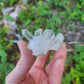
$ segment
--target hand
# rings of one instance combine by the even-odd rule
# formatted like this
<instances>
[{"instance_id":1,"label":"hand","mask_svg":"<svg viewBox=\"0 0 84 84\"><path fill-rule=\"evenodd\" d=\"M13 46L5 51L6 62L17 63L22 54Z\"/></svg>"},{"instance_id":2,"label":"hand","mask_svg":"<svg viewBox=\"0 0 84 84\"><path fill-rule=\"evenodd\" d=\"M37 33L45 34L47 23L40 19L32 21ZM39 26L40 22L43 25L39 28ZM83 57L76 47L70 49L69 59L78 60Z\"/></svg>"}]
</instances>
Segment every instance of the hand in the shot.
<instances>
[{"instance_id":1,"label":"hand","mask_svg":"<svg viewBox=\"0 0 84 84\"><path fill-rule=\"evenodd\" d=\"M35 62L34 64L34 56L33 56L31 51L26 48L27 47L27 43L23 42L25 41L21 41L17 43L19 44L18 45L21 53L21 57L13 71L6 77L6 84L61 84L61 80L64 68L65 61L66 57L66 53L67 53L65 48L66 46L63 42L62 47L63 48L61 48L57 51L55 51L52 58L50 62L47 66L45 70L44 69L44 68L49 57L51 52L49 50L48 53L44 56L38 56L38 57Z\"/></svg>"}]
</instances>

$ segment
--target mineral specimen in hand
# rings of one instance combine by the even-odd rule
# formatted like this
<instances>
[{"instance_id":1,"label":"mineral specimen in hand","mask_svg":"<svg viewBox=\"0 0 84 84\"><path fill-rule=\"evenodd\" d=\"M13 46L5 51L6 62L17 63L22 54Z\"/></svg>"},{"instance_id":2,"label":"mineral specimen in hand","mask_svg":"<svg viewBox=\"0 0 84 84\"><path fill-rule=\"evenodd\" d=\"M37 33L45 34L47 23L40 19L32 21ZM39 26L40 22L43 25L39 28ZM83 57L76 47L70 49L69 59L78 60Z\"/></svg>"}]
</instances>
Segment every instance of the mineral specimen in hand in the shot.
<instances>
[{"instance_id":1,"label":"mineral specimen in hand","mask_svg":"<svg viewBox=\"0 0 84 84\"><path fill-rule=\"evenodd\" d=\"M45 55L48 51L49 50L58 50L61 46L62 41L63 43L64 38L63 34L60 33L55 36L54 32L50 29L46 29L43 33L41 29L36 30L34 34L34 37L27 29L23 29L22 32L23 36L28 40L29 40L29 42L27 48L31 50L32 50L34 56L35 55L36 56L41 55Z\"/></svg>"}]
</instances>

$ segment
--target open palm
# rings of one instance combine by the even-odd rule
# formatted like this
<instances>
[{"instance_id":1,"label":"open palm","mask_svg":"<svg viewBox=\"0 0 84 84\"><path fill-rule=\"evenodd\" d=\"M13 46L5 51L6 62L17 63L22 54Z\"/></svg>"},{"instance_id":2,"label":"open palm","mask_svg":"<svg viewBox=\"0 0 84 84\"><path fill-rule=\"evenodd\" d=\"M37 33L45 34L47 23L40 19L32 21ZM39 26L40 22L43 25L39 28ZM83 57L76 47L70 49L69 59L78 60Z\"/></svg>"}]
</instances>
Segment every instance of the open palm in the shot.
<instances>
[{"instance_id":1,"label":"open palm","mask_svg":"<svg viewBox=\"0 0 84 84\"><path fill-rule=\"evenodd\" d=\"M65 49L64 48L66 47L64 43L62 44L62 48L61 48L57 51L55 51L52 58L50 62L44 70L44 68L47 62L50 55L51 51L47 51L49 52L44 56L43 55L39 56L38 57L34 63L34 56L33 56L31 51L26 48L27 47L27 43L23 42L25 41L21 41L17 43L19 44L18 45L20 49L21 55L21 57L13 71L6 77L6 84L61 84L61 80L63 72L65 61L66 57L66 53L67 53Z\"/></svg>"}]
</instances>

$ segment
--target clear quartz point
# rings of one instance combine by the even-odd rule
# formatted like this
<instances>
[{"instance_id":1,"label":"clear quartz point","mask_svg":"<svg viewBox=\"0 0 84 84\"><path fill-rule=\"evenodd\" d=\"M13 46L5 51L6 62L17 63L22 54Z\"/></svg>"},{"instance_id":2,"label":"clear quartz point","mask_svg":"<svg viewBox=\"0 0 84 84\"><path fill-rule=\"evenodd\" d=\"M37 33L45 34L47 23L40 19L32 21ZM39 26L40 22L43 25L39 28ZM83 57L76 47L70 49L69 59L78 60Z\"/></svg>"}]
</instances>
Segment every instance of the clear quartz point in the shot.
<instances>
[{"instance_id":1,"label":"clear quartz point","mask_svg":"<svg viewBox=\"0 0 84 84\"><path fill-rule=\"evenodd\" d=\"M30 32L26 29L23 29L22 31L22 35L28 40L30 41L34 38Z\"/></svg>"},{"instance_id":2,"label":"clear quartz point","mask_svg":"<svg viewBox=\"0 0 84 84\"><path fill-rule=\"evenodd\" d=\"M55 37L55 36L52 30L50 29L46 29L43 33L42 37L44 38L42 39L50 40Z\"/></svg>"},{"instance_id":3,"label":"clear quartz point","mask_svg":"<svg viewBox=\"0 0 84 84\"><path fill-rule=\"evenodd\" d=\"M46 29L42 34L42 29L39 29L35 31L34 36L32 36L30 32L26 29L23 29L22 32L23 36L26 37L27 41L28 39L29 41L27 48L31 50L32 50L33 54L33 55L37 56L41 55L45 55L48 51L49 50L58 50L61 46L62 41L63 43L64 37L62 33L60 33L55 36L54 32L50 29Z\"/></svg>"},{"instance_id":4,"label":"clear quartz point","mask_svg":"<svg viewBox=\"0 0 84 84\"><path fill-rule=\"evenodd\" d=\"M35 31L34 36L37 37L42 35L42 29L39 29Z\"/></svg>"}]
</instances>

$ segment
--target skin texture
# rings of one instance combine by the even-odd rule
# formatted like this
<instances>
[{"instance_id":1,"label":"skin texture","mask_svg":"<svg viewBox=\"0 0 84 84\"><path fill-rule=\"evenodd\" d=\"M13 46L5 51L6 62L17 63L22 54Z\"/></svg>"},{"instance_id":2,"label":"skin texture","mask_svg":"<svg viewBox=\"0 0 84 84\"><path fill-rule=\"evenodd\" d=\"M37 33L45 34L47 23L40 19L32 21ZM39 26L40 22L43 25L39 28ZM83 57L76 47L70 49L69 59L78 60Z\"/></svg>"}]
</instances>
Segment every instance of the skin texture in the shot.
<instances>
[{"instance_id":1,"label":"skin texture","mask_svg":"<svg viewBox=\"0 0 84 84\"><path fill-rule=\"evenodd\" d=\"M66 56L67 52L65 48L66 48L66 46L63 42L62 45L62 49L61 47L58 51L54 51L53 57L52 58L50 62L44 71L44 68L50 55L51 51L47 51L49 52L44 56L43 55L39 56L38 57L34 63L34 56L33 56L31 51L26 48L27 47L27 43L23 41L19 41L18 43L18 47L19 47L21 53L21 57L16 66L13 70L14 71L10 72L6 78L6 84L61 84L61 80L64 68L65 60L66 60Z\"/></svg>"}]
</instances>

